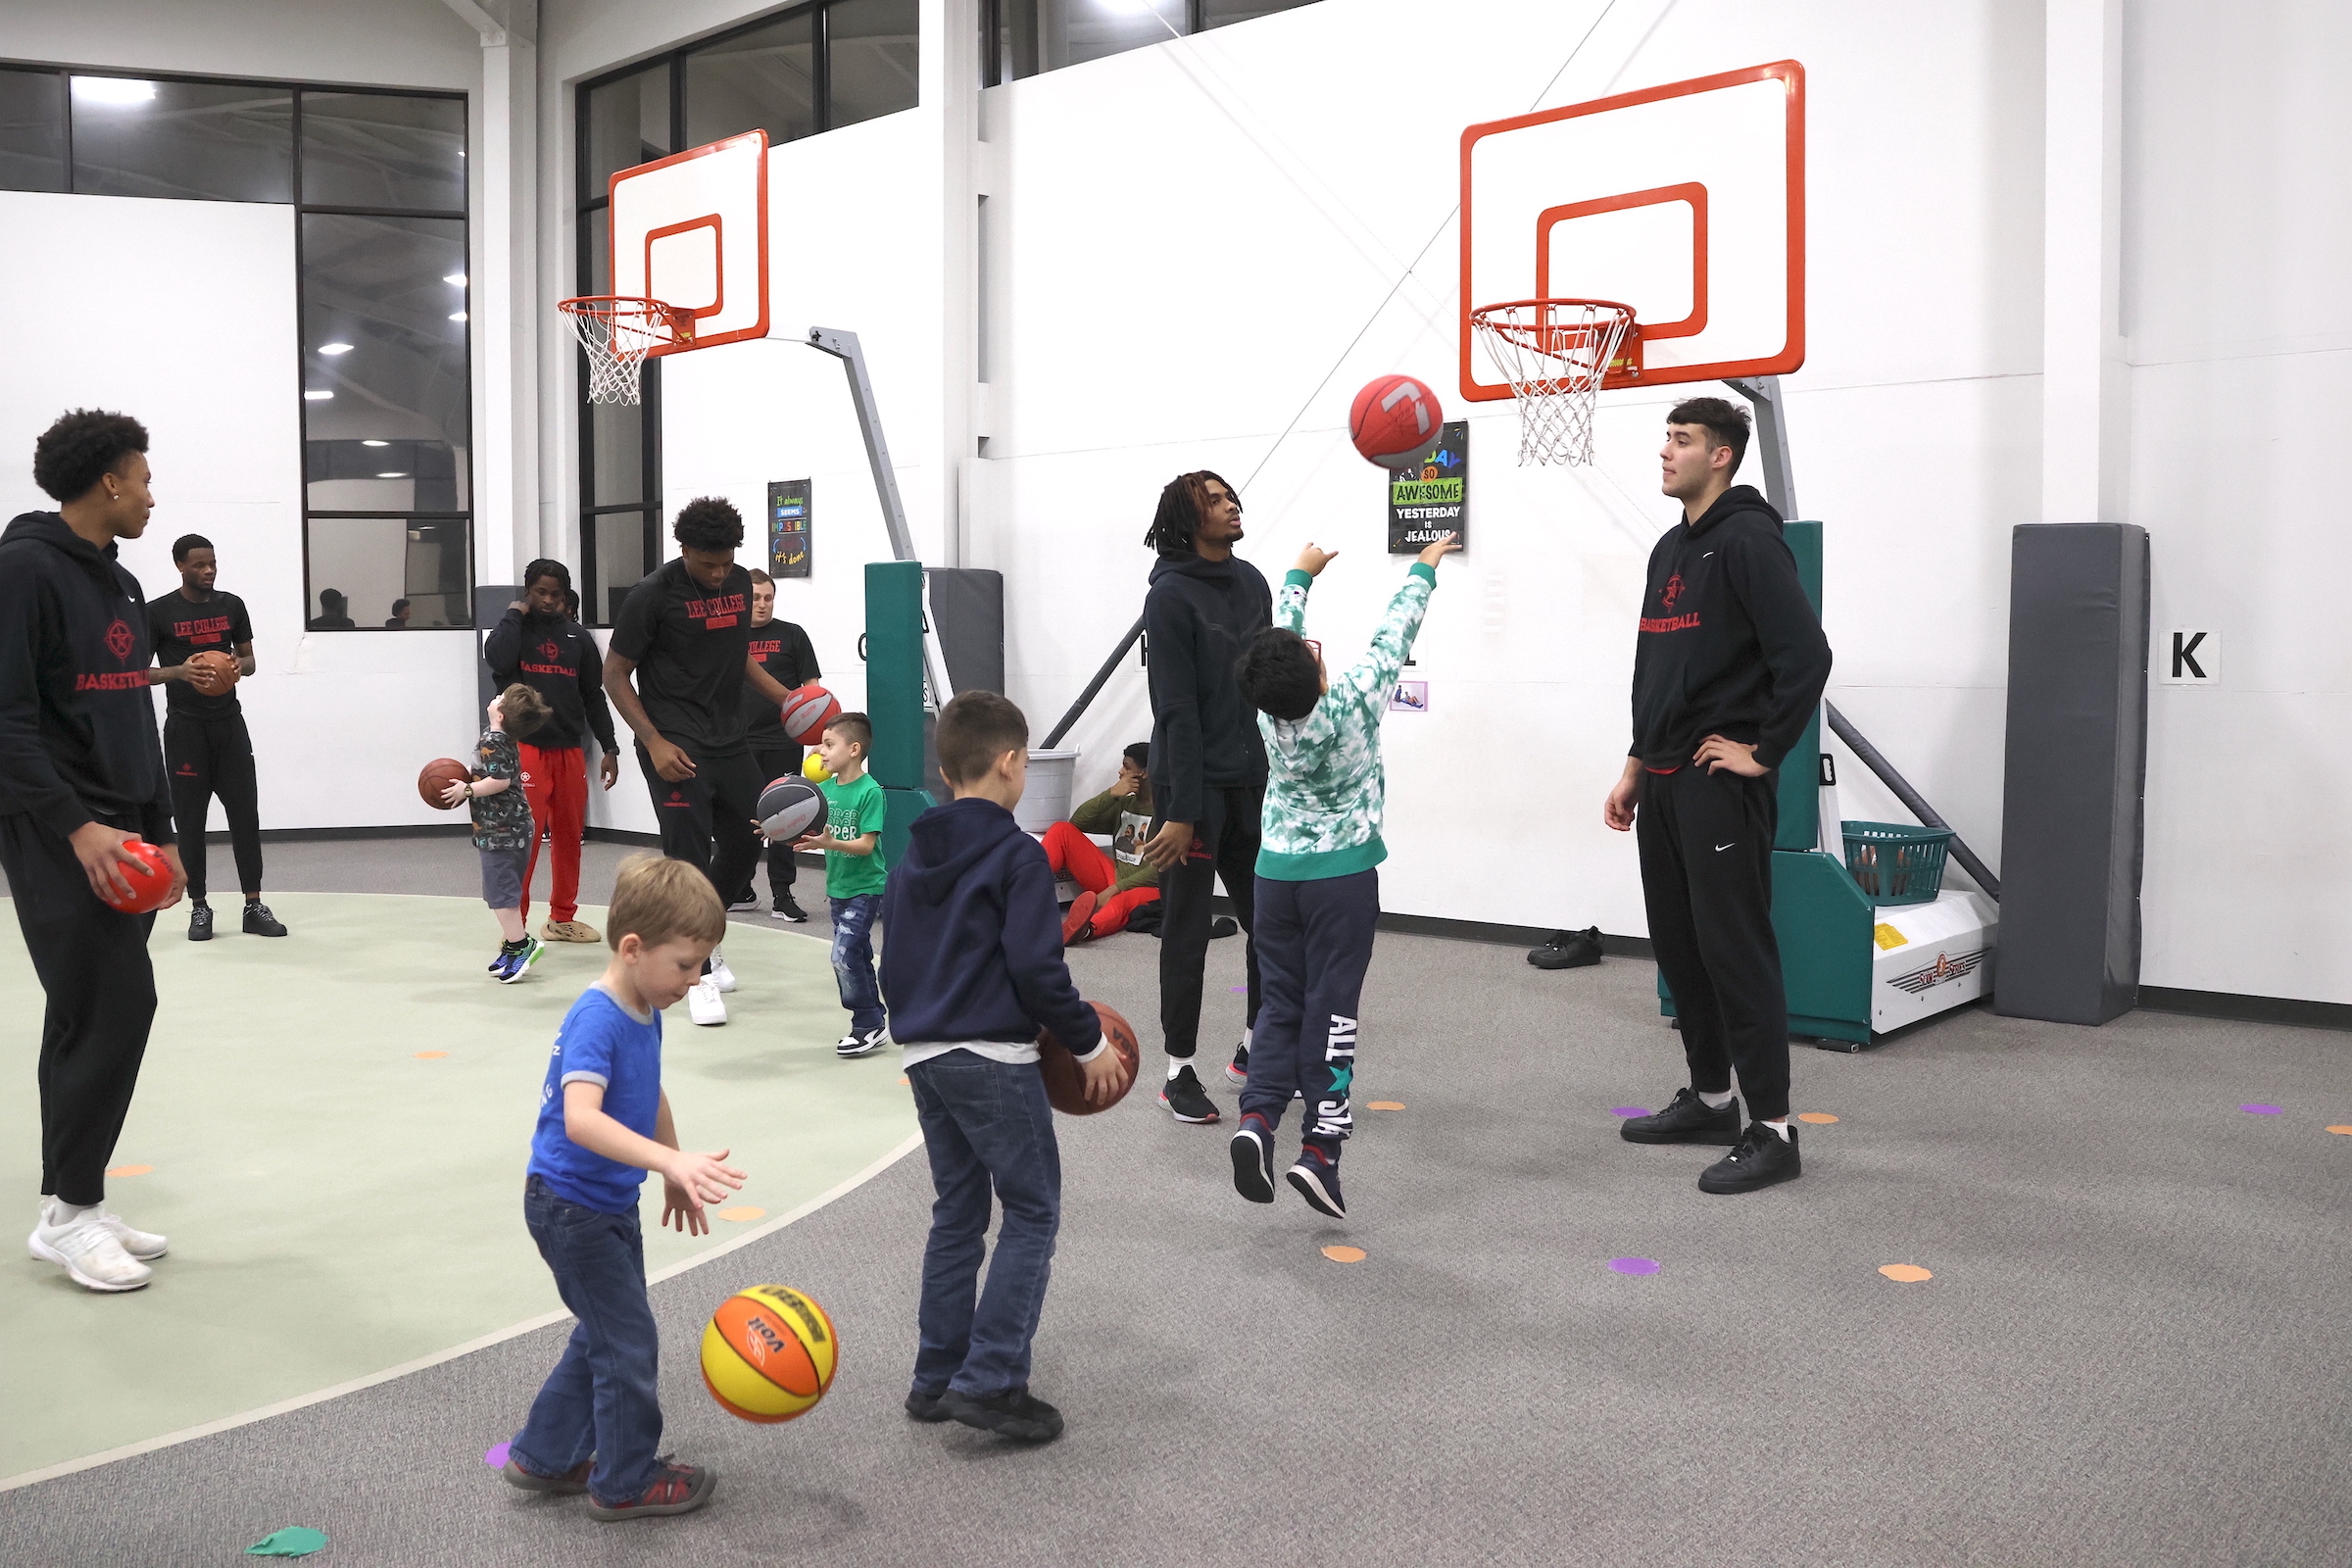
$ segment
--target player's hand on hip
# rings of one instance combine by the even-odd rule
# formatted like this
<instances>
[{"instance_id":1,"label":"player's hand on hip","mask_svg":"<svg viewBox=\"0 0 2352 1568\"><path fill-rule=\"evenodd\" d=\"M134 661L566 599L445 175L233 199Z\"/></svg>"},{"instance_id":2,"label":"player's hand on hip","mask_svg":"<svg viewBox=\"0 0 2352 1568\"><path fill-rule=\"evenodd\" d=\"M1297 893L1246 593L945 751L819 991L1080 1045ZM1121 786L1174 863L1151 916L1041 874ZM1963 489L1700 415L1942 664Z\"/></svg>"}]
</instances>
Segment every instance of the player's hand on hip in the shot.
<instances>
[{"instance_id":1,"label":"player's hand on hip","mask_svg":"<svg viewBox=\"0 0 2352 1568\"><path fill-rule=\"evenodd\" d=\"M1341 553L1337 551L1325 551L1310 542L1302 550L1295 563L1295 569L1301 570L1312 576L1319 576L1321 570Z\"/></svg>"},{"instance_id":2,"label":"player's hand on hip","mask_svg":"<svg viewBox=\"0 0 2352 1568\"><path fill-rule=\"evenodd\" d=\"M136 856L123 847L138 836L92 820L75 830L69 839L93 893L103 900L110 897L126 900L136 897L136 890L118 866L140 864ZM175 853L172 858L175 868L177 863Z\"/></svg>"},{"instance_id":3,"label":"player's hand on hip","mask_svg":"<svg viewBox=\"0 0 2352 1568\"><path fill-rule=\"evenodd\" d=\"M1168 821L1139 847L1139 853L1147 863L1163 872L1177 864L1189 850L1194 836L1193 824L1173 821Z\"/></svg>"},{"instance_id":4,"label":"player's hand on hip","mask_svg":"<svg viewBox=\"0 0 2352 1568\"><path fill-rule=\"evenodd\" d=\"M657 737L645 747L657 771L662 779L672 782L680 782L695 776L697 770L694 760L680 748L662 738Z\"/></svg>"},{"instance_id":5,"label":"player's hand on hip","mask_svg":"<svg viewBox=\"0 0 2352 1568\"><path fill-rule=\"evenodd\" d=\"M1693 762L1707 769L1709 773L1728 770L1744 777L1761 777L1771 770L1754 760L1755 744L1741 743L1711 734L1704 739L1693 756Z\"/></svg>"},{"instance_id":6,"label":"player's hand on hip","mask_svg":"<svg viewBox=\"0 0 2352 1568\"><path fill-rule=\"evenodd\" d=\"M1417 558L1418 562L1434 568L1445 556L1462 549L1457 533L1449 531L1441 535L1422 551Z\"/></svg>"}]
</instances>

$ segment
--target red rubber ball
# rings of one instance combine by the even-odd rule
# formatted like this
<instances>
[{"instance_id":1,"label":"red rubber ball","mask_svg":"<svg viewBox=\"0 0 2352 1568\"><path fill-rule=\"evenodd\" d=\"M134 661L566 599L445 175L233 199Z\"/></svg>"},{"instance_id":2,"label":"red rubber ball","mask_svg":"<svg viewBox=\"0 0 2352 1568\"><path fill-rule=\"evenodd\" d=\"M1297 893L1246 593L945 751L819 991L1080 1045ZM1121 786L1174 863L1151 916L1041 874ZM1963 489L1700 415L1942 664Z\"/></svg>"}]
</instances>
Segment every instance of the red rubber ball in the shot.
<instances>
[{"instance_id":1,"label":"red rubber ball","mask_svg":"<svg viewBox=\"0 0 2352 1568\"><path fill-rule=\"evenodd\" d=\"M1357 393L1351 407L1349 428L1354 447L1368 462L1388 471L1406 467L1440 439L1445 416L1439 398L1428 385L1409 375L1392 374L1376 378Z\"/></svg>"},{"instance_id":2,"label":"red rubber ball","mask_svg":"<svg viewBox=\"0 0 2352 1568\"><path fill-rule=\"evenodd\" d=\"M144 914L159 908L170 897L173 878L170 864L160 849L134 836L122 846L136 858L137 864L117 864L118 874L130 883L133 891L128 899L110 891L102 896L103 901L116 909L128 914Z\"/></svg>"}]
</instances>

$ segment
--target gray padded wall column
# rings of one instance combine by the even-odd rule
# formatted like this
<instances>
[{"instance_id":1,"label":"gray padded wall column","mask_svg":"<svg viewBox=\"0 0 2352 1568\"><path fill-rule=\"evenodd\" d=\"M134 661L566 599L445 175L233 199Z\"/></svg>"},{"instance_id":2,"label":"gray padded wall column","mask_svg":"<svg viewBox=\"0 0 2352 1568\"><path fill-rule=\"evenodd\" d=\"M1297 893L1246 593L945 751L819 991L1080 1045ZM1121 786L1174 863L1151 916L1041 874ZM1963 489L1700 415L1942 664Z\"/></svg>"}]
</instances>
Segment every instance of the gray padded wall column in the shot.
<instances>
[{"instance_id":1,"label":"gray padded wall column","mask_svg":"<svg viewBox=\"0 0 2352 1568\"><path fill-rule=\"evenodd\" d=\"M1999 948L1994 1009L2004 1015L2096 1025L2135 1005L2140 955L2139 892L2143 842L2150 554L2145 530L2126 524L2035 524L2016 527L2013 538Z\"/></svg>"},{"instance_id":2,"label":"gray padded wall column","mask_svg":"<svg viewBox=\"0 0 2352 1568\"><path fill-rule=\"evenodd\" d=\"M947 667L946 676L953 691L983 690L1003 694L1004 687L1004 583L1002 573L990 568L926 568L930 612Z\"/></svg>"}]
</instances>

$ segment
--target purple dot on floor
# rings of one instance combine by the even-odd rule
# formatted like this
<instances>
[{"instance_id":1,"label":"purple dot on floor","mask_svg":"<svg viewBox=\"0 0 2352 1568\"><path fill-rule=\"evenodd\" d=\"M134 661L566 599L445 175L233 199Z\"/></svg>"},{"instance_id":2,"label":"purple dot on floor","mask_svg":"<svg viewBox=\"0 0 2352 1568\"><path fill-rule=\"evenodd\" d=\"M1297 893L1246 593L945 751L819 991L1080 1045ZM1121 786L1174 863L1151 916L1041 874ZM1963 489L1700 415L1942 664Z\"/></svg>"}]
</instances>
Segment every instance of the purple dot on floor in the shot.
<instances>
[{"instance_id":1,"label":"purple dot on floor","mask_svg":"<svg viewBox=\"0 0 2352 1568\"><path fill-rule=\"evenodd\" d=\"M503 1471L509 1456L511 1443L503 1442L493 1446L483 1453L483 1462L489 1467Z\"/></svg>"},{"instance_id":2,"label":"purple dot on floor","mask_svg":"<svg viewBox=\"0 0 2352 1568\"><path fill-rule=\"evenodd\" d=\"M1607 1267L1614 1272L1630 1275L1651 1275L1660 1271L1661 1265L1657 1260L1640 1257L1620 1257L1609 1260Z\"/></svg>"},{"instance_id":3,"label":"purple dot on floor","mask_svg":"<svg viewBox=\"0 0 2352 1568\"><path fill-rule=\"evenodd\" d=\"M1652 1113L1646 1107L1631 1106L1613 1107L1610 1113L1623 1118L1643 1117Z\"/></svg>"},{"instance_id":4,"label":"purple dot on floor","mask_svg":"<svg viewBox=\"0 0 2352 1568\"><path fill-rule=\"evenodd\" d=\"M2273 1104L2254 1102L2241 1104L2238 1108L2243 1112L2261 1115L2283 1114L2282 1107Z\"/></svg>"}]
</instances>

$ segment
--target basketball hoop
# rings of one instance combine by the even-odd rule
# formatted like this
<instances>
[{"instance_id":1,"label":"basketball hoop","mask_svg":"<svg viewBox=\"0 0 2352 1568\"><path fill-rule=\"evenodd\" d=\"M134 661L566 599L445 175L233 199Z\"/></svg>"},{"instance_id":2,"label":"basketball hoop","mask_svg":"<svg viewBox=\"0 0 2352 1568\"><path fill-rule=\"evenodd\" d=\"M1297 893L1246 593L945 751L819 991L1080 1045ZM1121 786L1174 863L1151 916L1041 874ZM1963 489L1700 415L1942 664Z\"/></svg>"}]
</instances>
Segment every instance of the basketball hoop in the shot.
<instances>
[{"instance_id":1,"label":"basketball hoop","mask_svg":"<svg viewBox=\"0 0 2352 1568\"><path fill-rule=\"evenodd\" d=\"M603 405L635 405L639 402L642 362L656 349L692 345L695 319L686 312L653 299L623 296L587 296L562 300L558 308L568 319L589 363L588 397L591 403Z\"/></svg>"},{"instance_id":2,"label":"basketball hoop","mask_svg":"<svg viewBox=\"0 0 2352 1568\"><path fill-rule=\"evenodd\" d=\"M1609 301L1555 298L1523 300L1474 309L1469 320L1499 374L1508 382L1521 416L1520 463L1584 465L1592 462L1592 415L1598 390L1609 370L1627 368L1628 350L1639 331L1632 307Z\"/></svg>"}]
</instances>

